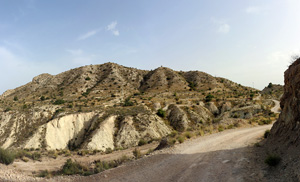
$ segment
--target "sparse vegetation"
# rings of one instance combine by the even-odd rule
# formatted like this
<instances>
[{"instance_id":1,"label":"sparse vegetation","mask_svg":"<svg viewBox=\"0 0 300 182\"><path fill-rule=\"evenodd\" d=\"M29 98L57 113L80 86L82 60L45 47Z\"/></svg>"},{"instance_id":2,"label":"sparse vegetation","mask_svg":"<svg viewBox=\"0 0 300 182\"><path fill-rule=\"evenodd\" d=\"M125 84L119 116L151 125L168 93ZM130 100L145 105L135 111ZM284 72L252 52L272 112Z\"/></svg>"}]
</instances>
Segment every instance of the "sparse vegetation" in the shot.
<instances>
[{"instance_id":1,"label":"sparse vegetation","mask_svg":"<svg viewBox=\"0 0 300 182\"><path fill-rule=\"evenodd\" d=\"M141 151L137 148L136 147L133 151L133 154L136 159L138 159L142 157Z\"/></svg>"},{"instance_id":2,"label":"sparse vegetation","mask_svg":"<svg viewBox=\"0 0 300 182\"><path fill-rule=\"evenodd\" d=\"M269 154L265 160L265 163L269 165L269 166L273 166L273 167L278 165L281 160L281 157L277 156L279 155Z\"/></svg>"},{"instance_id":3,"label":"sparse vegetation","mask_svg":"<svg viewBox=\"0 0 300 182\"><path fill-rule=\"evenodd\" d=\"M205 97L205 102L209 102L212 101L213 97L214 99L214 96L210 94Z\"/></svg>"},{"instance_id":4,"label":"sparse vegetation","mask_svg":"<svg viewBox=\"0 0 300 182\"><path fill-rule=\"evenodd\" d=\"M0 163L2 163L8 165L14 162L15 156L14 152L10 151L9 150L0 148Z\"/></svg>"},{"instance_id":5,"label":"sparse vegetation","mask_svg":"<svg viewBox=\"0 0 300 182\"><path fill-rule=\"evenodd\" d=\"M140 139L138 143L138 146L141 146L147 144L147 143L144 139Z\"/></svg>"},{"instance_id":6,"label":"sparse vegetation","mask_svg":"<svg viewBox=\"0 0 300 182\"><path fill-rule=\"evenodd\" d=\"M270 130L266 130L264 134L264 138L267 138L269 136L270 132Z\"/></svg>"},{"instance_id":7,"label":"sparse vegetation","mask_svg":"<svg viewBox=\"0 0 300 182\"><path fill-rule=\"evenodd\" d=\"M134 104L130 99L132 98L129 97L125 99L123 106L133 106Z\"/></svg>"},{"instance_id":8,"label":"sparse vegetation","mask_svg":"<svg viewBox=\"0 0 300 182\"><path fill-rule=\"evenodd\" d=\"M63 166L60 172L61 172L61 174L68 175L81 174L79 175L85 174L83 173L87 171L87 169L86 168L77 162L76 161L72 161L72 159L67 159L67 160Z\"/></svg>"},{"instance_id":9,"label":"sparse vegetation","mask_svg":"<svg viewBox=\"0 0 300 182\"><path fill-rule=\"evenodd\" d=\"M183 136L178 136L177 139L179 143L183 143L185 139Z\"/></svg>"},{"instance_id":10,"label":"sparse vegetation","mask_svg":"<svg viewBox=\"0 0 300 182\"><path fill-rule=\"evenodd\" d=\"M62 99L57 99L59 100L56 100L52 103L55 105L60 105L65 103L66 102Z\"/></svg>"},{"instance_id":11,"label":"sparse vegetation","mask_svg":"<svg viewBox=\"0 0 300 182\"><path fill-rule=\"evenodd\" d=\"M163 118L166 116L166 112L162 109L160 109L157 111L157 115Z\"/></svg>"}]
</instances>

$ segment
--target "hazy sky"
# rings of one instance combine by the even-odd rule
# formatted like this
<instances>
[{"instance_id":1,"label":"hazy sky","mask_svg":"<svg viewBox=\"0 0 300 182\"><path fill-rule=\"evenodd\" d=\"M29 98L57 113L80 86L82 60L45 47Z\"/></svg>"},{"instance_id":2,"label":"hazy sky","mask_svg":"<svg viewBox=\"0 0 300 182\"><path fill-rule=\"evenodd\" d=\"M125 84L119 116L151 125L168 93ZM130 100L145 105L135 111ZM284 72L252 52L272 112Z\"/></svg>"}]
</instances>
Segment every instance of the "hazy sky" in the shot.
<instances>
[{"instance_id":1,"label":"hazy sky","mask_svg":"<svg viewBox=\"0 0 300 182\"><path fill-rule=\"evenodd\" d=\"M214 76L224 77L241 84L261 89L270 82L283 84L283 74L289 64L291 55L299 53L300 47L300 0L294 0L162 0L43 0L0 0L0 75L1 79L0 94L6 90L20 86L30 81L33 77L43 73L57 74L79 66L109 62L114 62L126 66L149 70L154 69L162 65L176 70L197 70L206 72Z\"/></svg>"}]
</instances>

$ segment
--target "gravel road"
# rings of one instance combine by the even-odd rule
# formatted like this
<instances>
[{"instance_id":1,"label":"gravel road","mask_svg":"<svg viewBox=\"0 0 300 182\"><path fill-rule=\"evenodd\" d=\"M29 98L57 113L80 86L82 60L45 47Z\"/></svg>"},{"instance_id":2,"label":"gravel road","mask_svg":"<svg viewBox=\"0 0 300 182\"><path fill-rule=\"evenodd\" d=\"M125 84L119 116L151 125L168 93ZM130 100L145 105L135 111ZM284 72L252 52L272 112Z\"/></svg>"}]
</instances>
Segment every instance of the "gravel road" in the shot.
<instances>
[{"instance_id":1,"label":"gravel road","mask_svg":"<svg viewBox=\"0 0 300 182\"><path fill-rule=\"evenodd\" d=\"M77 177L72 180L77 181L108 181L113 182L126 181L131 182L135 181L142 182L142 181L153 182L161 181L168 182L180 181L218 182L227 181L225 182L244 181L256 181L260 174L256 174L252 169L256 166L251 166L248 156L251 151L249 151L249 146L253 146L263 134L266 130L271 128L271 125L270 125L230 130L194 139L177 146L173 149L167 149L158 154L153 155L127 164L114 169L109 170L99 174L87 177Z\"/></svg>"}]
</instances>

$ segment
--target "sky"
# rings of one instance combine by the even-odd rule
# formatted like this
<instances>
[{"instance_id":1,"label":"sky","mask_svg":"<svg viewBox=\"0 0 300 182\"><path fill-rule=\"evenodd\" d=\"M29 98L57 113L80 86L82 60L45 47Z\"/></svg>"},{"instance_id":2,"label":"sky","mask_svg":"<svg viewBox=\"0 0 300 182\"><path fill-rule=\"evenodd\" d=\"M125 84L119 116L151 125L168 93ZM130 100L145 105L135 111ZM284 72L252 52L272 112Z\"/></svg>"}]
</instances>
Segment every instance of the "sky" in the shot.
<instances>
[{"instance_id":1,"label":"sky","mask_svg":"<svg viewBox=\"0 0 300 182\"><path fill-rule=\"evenodd\" d=\"M226 78L243 85L262 89L270 83L277 84L284 84L284 73L291 61L291 57L300 53L300 21L299 0L192 0L96 0L0 0L0 94L9 89L13 89L31 81L33 77L43 73L49 73L53 75L78 67L93 64L102 64L108 62L113 62L125 66L148 70L152 70L161 66L180 71L199 70L215 76Z\"/></svg>"}]
</instances>

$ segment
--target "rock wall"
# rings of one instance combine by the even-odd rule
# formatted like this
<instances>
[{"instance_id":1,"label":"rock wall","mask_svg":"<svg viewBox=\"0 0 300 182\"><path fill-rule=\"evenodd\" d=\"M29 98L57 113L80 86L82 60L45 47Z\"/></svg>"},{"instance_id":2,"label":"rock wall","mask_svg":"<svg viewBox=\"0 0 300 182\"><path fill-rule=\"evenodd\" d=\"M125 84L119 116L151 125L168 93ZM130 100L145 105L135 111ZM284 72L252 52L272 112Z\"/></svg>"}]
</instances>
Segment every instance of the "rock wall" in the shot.
<instances>
[{"instance_id":1,"label":"rock wall","mask_svg":"<svg viewBox=\"0 0 300 182\"><path fill-rule=\"evenodd\" d=\"M288 150L289 147L299 147L300 135L300 59L298 59L285 71L284 75L285 81L284 90L284 94L281 99L280 106L282 110L278 120L274 124L271 130L270 136L268 138L268 142L270 147L274 149L284 150Z\"/></svg>"}]
</instances>

